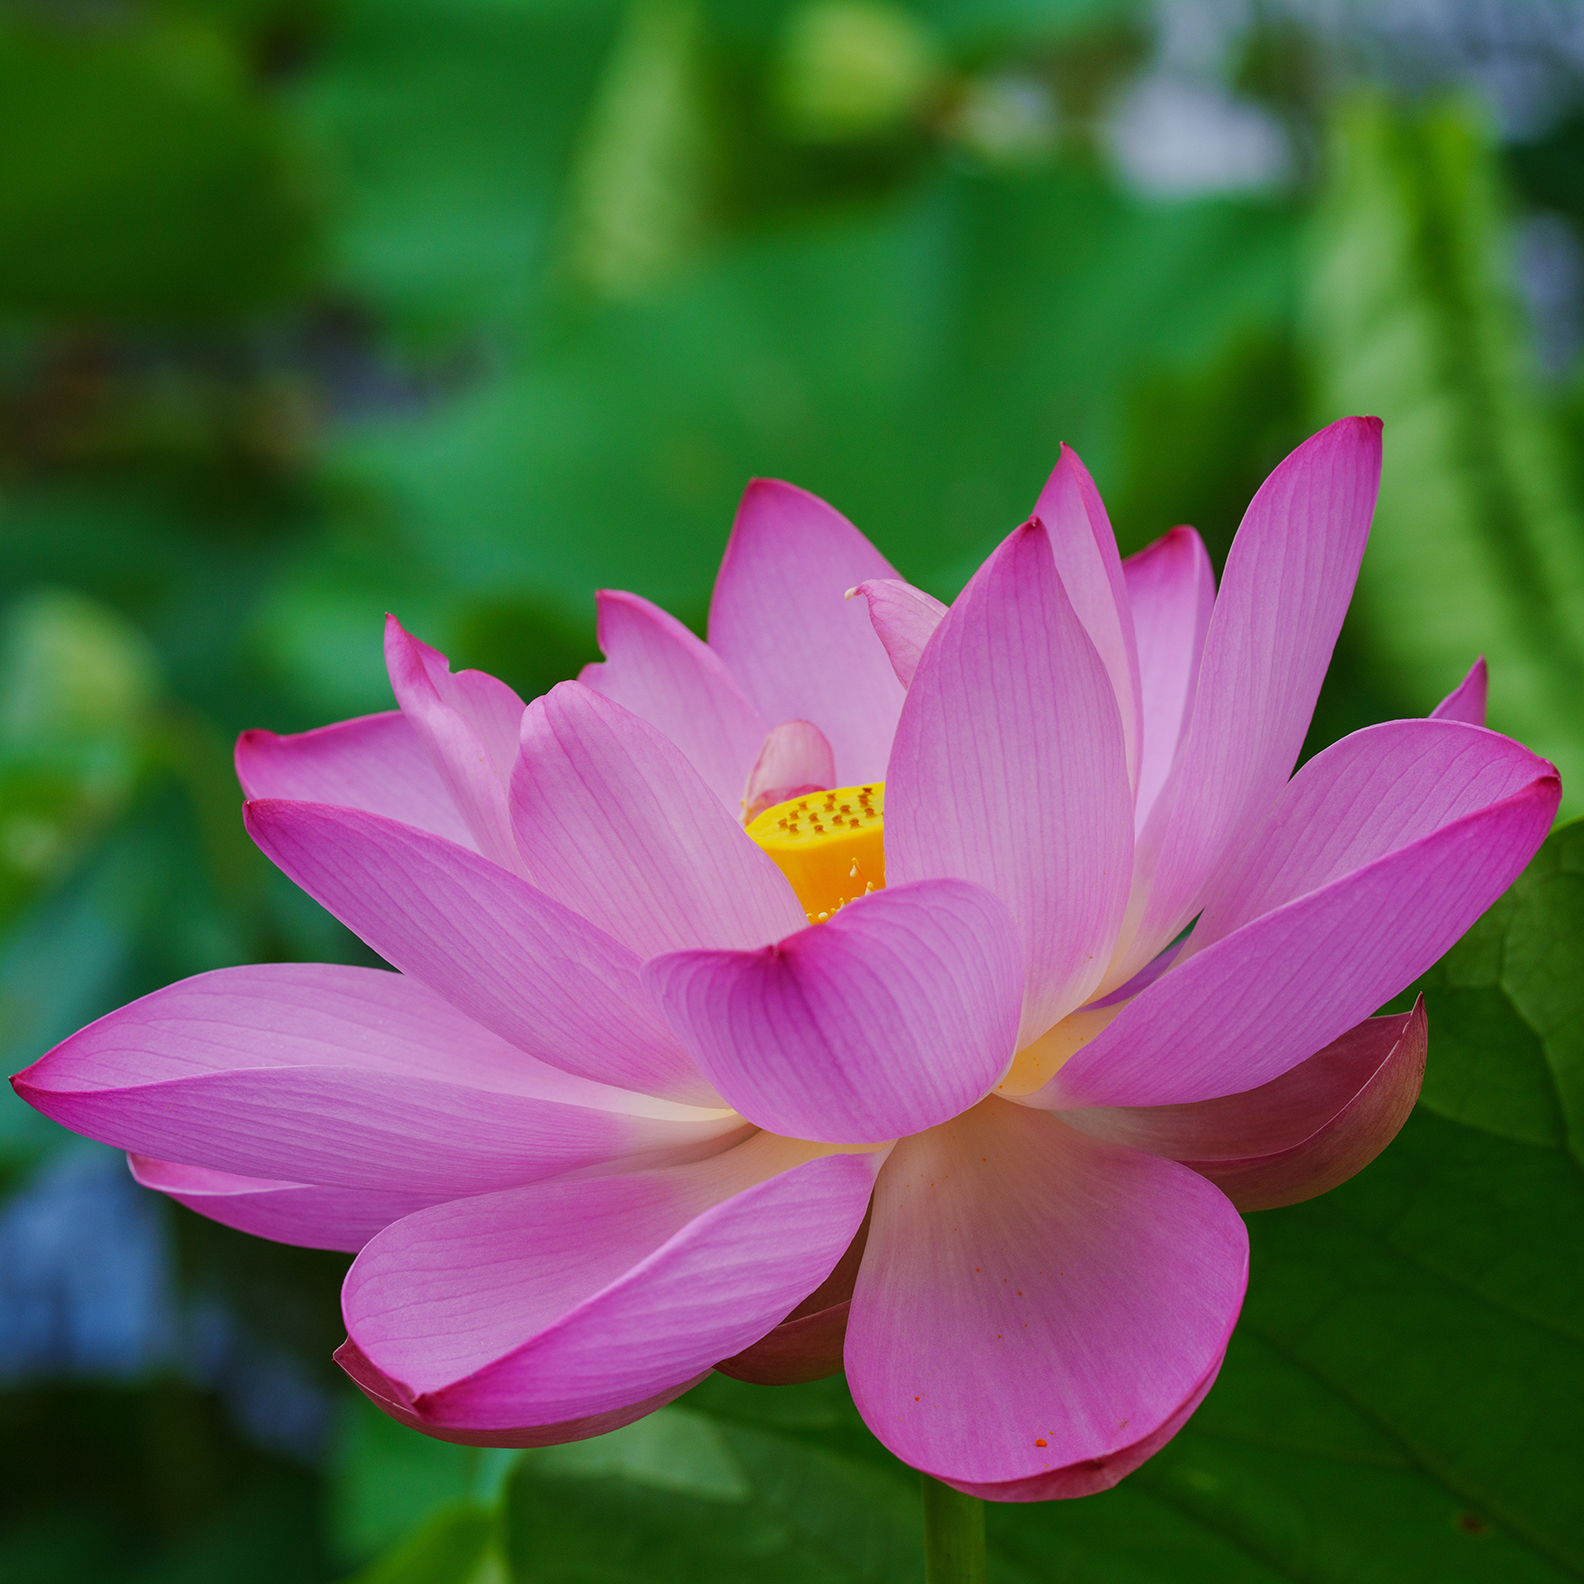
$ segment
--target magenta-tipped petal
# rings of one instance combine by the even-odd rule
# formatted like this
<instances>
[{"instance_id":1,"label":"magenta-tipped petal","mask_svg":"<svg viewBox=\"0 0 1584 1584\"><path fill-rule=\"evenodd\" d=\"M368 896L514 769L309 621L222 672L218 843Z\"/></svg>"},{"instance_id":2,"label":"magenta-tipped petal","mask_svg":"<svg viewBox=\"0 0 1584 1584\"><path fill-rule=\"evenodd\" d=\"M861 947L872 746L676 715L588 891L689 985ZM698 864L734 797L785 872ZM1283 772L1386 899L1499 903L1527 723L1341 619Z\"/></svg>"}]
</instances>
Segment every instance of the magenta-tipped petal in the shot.
<instances>
[{"instance_id":1,"label":"magenta-tipped petal","mask_svg":"<svg viewBox=\"0 0 1584 1584\"><path fill-rule=\"evenodd\" d=\"M889 888L851 902L830 918L759 952L684 952L653 959L644 968L644 984L708 1078L743 1116L778 1133L831 1142L885 1141L932 1126L971 1106L995 1085L1012 1058L1022 992L1021 958L1013 923L1004 905L987 891L961 881L939 880Z\"/></svg>"},{"instance_id":2,"label":"magenta-tipped petal","mask_svg":"<svg viewBox=\"0 0 1584 1584\"><path fill-rule=\"evenodd\" d=\"M721 658L673 616L636 594L605 590L597 594L598 642L606 660L585 666L577 680L651 724L677 746L735 816L742 785L764 738L767 723L731 676Z\"/></svg>"},{"instance_id":3,"label":"magenta-tipped petal","mask_svg":"<svg viewBox=\"0 0 1584 1584\"><path fill-rule=\"evenodd\" d=\"M708 1106L719 1101L641 991L638 960L629 948L525 881L478 856L410 827L354 811L321 805L261 800L244 808L249 833L274 863L388 961L521 1050L569 1073L622 1088Z\"/></svg>"},{"instance_id":4,"label":"magenta-tipped petal","mask_svg":"<svg viewBox=\"0 0 1584 1584\"><path fill-rule=\"evenodd\" d=\"M404 717L409 720L468 828L479 851L498 864L521 873L522 866L512 837L507 801L523 703L509 686L479 671L451 672L445 656L407 633L394 616L386 616L385 653L391 683Z\"/></svg>"},{"instance_id":5,"label":"magenta-tipped petal","mask_svg":"<svg viewBox=\"0 0 1584 1584\"><path fill-rule=\"evenodd\" d=\"M1132 847L1132 808L1118 708L1109 676L1062 589L1044 530L1036 522L1013 532L981 567L930 641L906 697L887 778L885 824L887 876L891 884L948 875L981 885L1007 903L1018 929L1026 972L1021 1042L1036 1036L1089 996L1105 970L1125 903Z\"/></svg>"},{"instance_id":6,"label":"magenta-tipped petal","mask_svg":"<svg viewBox=\"0 0 1584 1584\"><path fill-rule=\"evenodd\" d=\"M896 579L896 572L847 519L818 497L780 480L753 480L742 498L715 585L709 616L709 641L768 722L809 719L826 735L835 753L837 785L853 785L882 780L904 692L861 604L845 600L846 591L870 578Z\"/></svg>"},{"instance_id":7,"label":"magenta-tipped petal","mask_svg":"<svg viewBox=\"0 0 1584 1584\"><path fill-rule=\"evenodd\" d=\"M818 1147L758 1134L735 1149L694 1165L550 1182L436 1206L388 1227L361 1252L342 1289L349 1338L390 1384L391 1394L431 1427L477 1430L556 1424L622 1408L691 1378L766 1334L833 1269L863 1220L882 1152L819 1154Z\"/></svg>"},{"instance_id":8,"label":"magenta-tipped petal","mask_svg":"<svg viewBox=\"0 0 1584 1584\"><path fill-rule=\"evenodd\" d=\"M103 1018L61 1043L13 1081L19 1094L44 1114L104 1143L160 1159L281 1182L412 1193L424 1200L481 1192L635 1155L719 1149L739 1123L727 1113L693 1111L580 1081L528 1058L412 979L376 970L330 965L271 964L218 970L161 989Z\"/></svg>"},{"instance_id":9,"label":"magenta-tipped petal","mask_svg":"<svg viewBox=\"0 0 1584 1584\"><path fill-rule=\"evenodd\" d=\"M1426 1059L1428 1029L1422 996L1411 1013L1366 1019L1324 1049L1270 1082L1243 1093L1184 1105L1071 1111L1062 1114L1069 1125L1096 1136L1182 1161L1220 1187L1240 1210L1268 1209L1300 1202L1330 1190L1368 1165L1395 1138L1418 1097Z\"/></svg>"},{"instance_id":10,"label":"magenta-tipped petal","mask_svg":"<svg viewBox=\"0 0 1584 1584\"><path fill-rule=\"evenodd\" d=\"M945 614L947 606L924 591L895 578L870 578L848 591L847 598L861 597L865 600L872 625L884 647L898 681L905 688L910 686L924 647Z\"/></svg>"},{"instance_id":11,"label":"magenta-tipped petal","mask_svg":"<svg viewBox=\"0 0 1584 1584\"><path fill-rule=\"evenodd\" d=\"M1111 969L1114 984L1130 977L1191 920L1222 868L1280 792L1296 762L1355 582L1373 512L1380 475L1381 427L1378 419L1347 417L1307 440L1276 468L1253 498L1229 554L1205 641L1187 741L1141 836L1125 950Z\"/></svg>"},{"instance_id":12,"label":"magenta-tipped petal","mask_svg":"<svg viewBox=\"0 0 1584 1584\"><path fill-rule=\"evenodd\" d=\"M774 804L815 791L832 789L836 784L833 752L823 734L811 722L798 720L781 723L767 734L743 786L738 811L745 824Z\"/></svg>"},{"instance_id":13,"label":"magenta-tipped petal","mask_svg":"<svg viewBox=\"0 0 1584 1584\"><path fill-rule=\"evenodd\" d=\"M1003 1499L1041 1499L1028 1485L1087 1463L1103 1468L1175 1424L1212 1375L1240 1310L1247 1276L1247 1238L1241 1219L1219 1190L1183 1166L1080 1134L1050 1117L991 1098L961 1118L896 1145L876 1185L870 1232L852 1303L846 1342L847 1373L855 1402L872 1432L898 1456L935 1477Z\"/></svg>"},{"instance_id":14,"label":"magenta-tipped petal","mask_svg":"<svg viewBox=\"0 0 1584 1584\"><path fill-rule=\"evenodd\" d=\"M1485 727L1488 690L1488 673L1485 659L1481 655L1458 686L1431 711L1430 719L1458 721L1480 727Z\"/></svg>"},{"instance_id":15,"label":"magenta-tipped petal","mask_svg":"<svg viewBox=\"0 0 1584 1584\"><path fill-rule=\"evenodd\" d=\"M1142 743L1135 810L1135 830L1142 831L1178 754L1192 709L1202 655L1215 598L1214 576L1209 556L1197 531L1180 525L1122 563L1136 634L1141 693Z\"/></svg>"},{"instance_id":16,"label":"magenta-tipped petal","mask_svg":"<svg viewBox=\"0 0 1584 1584\"><path fill-rule=\"evenodd\" d=\"M476 851L477 845L411 723L399 710L344 721L300 734L284 735L257 729L242 732L236 744L234 758L237 776L247 799L274 798L327 803L362 810L409 824Z\"/></svg>"},{"instance_id":17,"label":"magenta-tipped petal","mask_svg":"<svg viewBox=\"0 0 1584 1584\"><path fill-rule=\"evenodd\" d=\"M805 926L806 918L784 876L708 788L677 747L641 719L576 682L565 682L531 705L523 718L523 745L511 793L518 844L539 886L643 957L693 947L756 948Z\"/></svg>"},{"instance_id":18,"label":"magenta-tipped petal","mask_svg":"<svg viewBox=\"0 0 1584 1584\"><path fill-rule=\"evenodd\" d=\"M384 1190L321 1185L255 1178L128 1153L130 1173L141 1186L158 1191L206 1218L240 1231L291 1245L356 1253L375 1233L404 1216L450 1196L397 1188Z\"/></svg>"},{"instance_id":19,"label":"magenta-tipped petal","mask_svg":"<svg viewBox=\"0 0 1584 1584\"><path fill-rule=\"evenodd\" d=\"M1064 443L1057 464L1041 493L1033 514L1047 529L1060 581L1075 612L1110 677L1120 713L1130 778L1137 785L1142 723L1140 704L1141 680L1134 619L1113 530L1096 485L1076 453Z\"/></svg>"}]
</instances>

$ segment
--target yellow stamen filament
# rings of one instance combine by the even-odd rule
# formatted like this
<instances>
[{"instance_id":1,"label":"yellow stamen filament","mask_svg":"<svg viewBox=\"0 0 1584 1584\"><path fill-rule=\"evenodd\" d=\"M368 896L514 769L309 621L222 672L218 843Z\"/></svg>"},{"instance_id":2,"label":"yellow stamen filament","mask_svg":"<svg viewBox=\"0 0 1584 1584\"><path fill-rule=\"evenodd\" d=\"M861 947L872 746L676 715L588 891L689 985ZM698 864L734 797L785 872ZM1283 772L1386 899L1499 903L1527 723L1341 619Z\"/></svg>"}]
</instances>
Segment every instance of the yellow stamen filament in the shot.
<instances>
[{"instance_id":1,"label":"yellow stamen filament","mask_svg":"<svg viewBox=\"0 0 1584 1584\"><path fill-rule=\"evenodd\" d=\"M883 834L884 783L810 793L769 807L748 823L747 834L772 858L791 884L811 924L826 921L845 904L885 885Z\"/></svg>"}]
</instances>

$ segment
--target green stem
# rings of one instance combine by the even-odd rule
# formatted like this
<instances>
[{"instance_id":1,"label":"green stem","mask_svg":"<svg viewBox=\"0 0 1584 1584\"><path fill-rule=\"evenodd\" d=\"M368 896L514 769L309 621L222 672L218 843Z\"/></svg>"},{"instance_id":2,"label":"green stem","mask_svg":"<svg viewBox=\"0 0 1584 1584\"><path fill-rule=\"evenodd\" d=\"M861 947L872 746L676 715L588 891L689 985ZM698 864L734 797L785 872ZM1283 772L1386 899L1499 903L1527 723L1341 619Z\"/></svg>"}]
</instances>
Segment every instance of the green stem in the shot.
<instances>
[{"instance_id":1,"label":"green stem","mask_svg":"<svg viewBox=\"0 0 1584 1584\"><path fill-rule=\"evenodd\" d=\"M926 1572L926 1584L986 1584L987 1574L983 1501L966 1495L924 1474L922 1478Z\"/></svg>"}]
</instances>

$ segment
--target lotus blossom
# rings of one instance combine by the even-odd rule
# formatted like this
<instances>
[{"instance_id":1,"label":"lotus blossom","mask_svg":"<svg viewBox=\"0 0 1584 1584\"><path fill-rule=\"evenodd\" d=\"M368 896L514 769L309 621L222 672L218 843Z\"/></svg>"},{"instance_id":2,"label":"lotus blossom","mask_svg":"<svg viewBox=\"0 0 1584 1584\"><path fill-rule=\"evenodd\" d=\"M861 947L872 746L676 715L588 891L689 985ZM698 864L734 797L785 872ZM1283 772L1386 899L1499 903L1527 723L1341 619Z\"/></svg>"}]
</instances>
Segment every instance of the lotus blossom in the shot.
<instances>
[{"instance_id":1,"label":"lotus blossom","mask_svg":"<svg viewBox=\"0 0 1584 1584\"><path fill-rule=\"evenodd\" d=\"M1277 468L1248 507L1218 590L1200 537L1182 526L1123 562L1094 482L1065 448L1030 520L998 545L949 609L903 581L845 517L792 485L756 480L743 498L714 590L707 641L632 593L599 595L600 662L530 703L388 624L385 652L399 709L288 737L249 731L236 749L248 830L270 859L397 970L277 964L213 971L159 991L79 1031L13 1081L24 1099L72 1129L128 1150L138 1180L223 1223L282 1241L358 1252L343 1291L346 1372L387 1414L443 1440L514 1447L587 1437L651 1412L717 1369L753 1382L808 1380L844 1367L863 1419L897 1456L966 1493L1011 1501L1080 1495L1112 1485L1172 1437L1214 1382L1247 1285L1246 1210L1325 1192L1369 1162L1398 1130L1419 1092L1426 1014L1371 1015L1443 954L1516 877L1543 840L1560 800L1555 768L1484 725L1483 664L1432 716L1359 730L1293 771L1364 551L1380 470L1380 423L1354 417L1316 434Z\"/></svg>"}]
</instances>

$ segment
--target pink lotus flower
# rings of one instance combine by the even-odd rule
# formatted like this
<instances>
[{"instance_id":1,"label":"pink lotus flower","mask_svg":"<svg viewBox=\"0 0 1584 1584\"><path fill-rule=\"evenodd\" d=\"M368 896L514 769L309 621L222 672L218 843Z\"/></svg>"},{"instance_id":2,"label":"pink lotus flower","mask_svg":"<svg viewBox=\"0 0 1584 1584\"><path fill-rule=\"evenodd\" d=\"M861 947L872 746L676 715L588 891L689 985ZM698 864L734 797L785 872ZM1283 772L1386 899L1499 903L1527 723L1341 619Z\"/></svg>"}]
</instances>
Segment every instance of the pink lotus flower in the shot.
<instances>
[{"instance_id":1,"label":"pink lotus flower","mask_svg":"<svg viewBox=\"0 0 1584 1584\"><path fill-rule=\"evenodd\" d=\"M290 1242L360 1251L344 1286L346 1371L394 1417L447 1440L517 1446L587 1436L642 1416L717 1368L754 1381L811 1378L844 1363L861 1414L896 1455L965 1492L1014 1501L1083 1494L1112 1484L1173 1436L1213 1383L1246 1287L1244 1208L1286 1204L1328 1189L1374 1158L1414 1103L1425 1054L1425 1014L1369 1015L1439 957L1515 878L1543 839L1560 798L1554 767L1484 727L1482 667L1432 717L1356 732L1291 774L1363 554L1379 474L1379 423L1349 418L1316 435L1276 470L1250 505L1217 595L1199 537L1180 527L1123 564L1096 489L1065 451L1030 520L998 546L949 611L905 583L835 510L784 483L755 482L745 495L715 588L708 645L636 595L600 596L601 663L531 704L388 625L387 656L400 710L286 738L251 731L237 745L249 831L283 870L401 971L273 964L209 973L153 994L74 1035L15 1080L19 1094L70 1128L130 1150L138 1179L227 1224Z\"/></svg>"}]
</instances>

